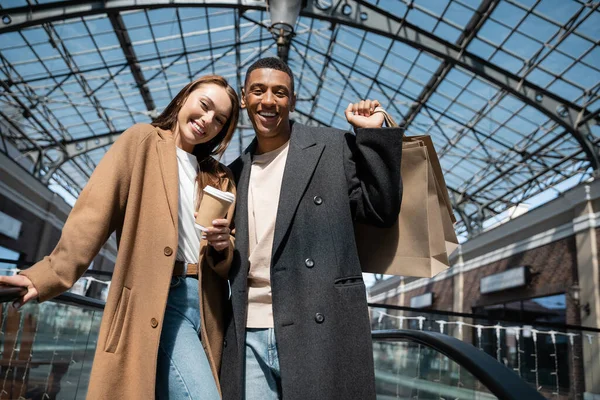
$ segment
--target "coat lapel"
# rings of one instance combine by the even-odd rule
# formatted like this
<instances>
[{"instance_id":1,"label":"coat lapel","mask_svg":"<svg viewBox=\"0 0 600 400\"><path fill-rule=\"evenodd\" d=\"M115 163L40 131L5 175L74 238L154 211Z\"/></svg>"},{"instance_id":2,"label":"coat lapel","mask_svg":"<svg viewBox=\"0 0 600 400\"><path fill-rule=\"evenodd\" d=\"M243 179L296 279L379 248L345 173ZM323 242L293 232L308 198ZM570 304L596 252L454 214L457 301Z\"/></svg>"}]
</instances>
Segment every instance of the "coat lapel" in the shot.
<instances>
[{"instance_id":1,"label":"coat lapel","mask_svg":"<svg viewBox=\"0 0 600 400\"><path fill-rule=\"evenodd\" d=\"M316 143L310 132L308 127L297 123L292 124L292 131L286 164L282 182L274 235L272 255L273 263L279 247L282 243L297 209L303 195L317 165L324 148L324 145Z\"/></svg>"},{"instance_id":2,"label":"coat lapel","mask_svg":"<svg viewBox=\"0 0 600 400\"><path fill-rule=\"evenodd\" d=\"M244 349L244 330L246 326L247 294L247 280L249 265L248 253L249 247L248 222L248 206L247 202L251 167L251 158L252 150L255 146L251 145L241 156L242 165L240 170L237 169L233 170L237 183L237 197L234 224L236 233L235 238L235 252L237 257L237 263L235 257L230 270L230 275L232 296L231 299L234 309L239 310L233 315L238 345L240 349Z\"/></svg>"},{"instance_id":3,"label":"coat lapel","mask_svg":"<svg viewBox=\"0 0 600 400\"><path fill-rule=\"evenodd\" d=\"M236 249L240 257L240 263L233 263L230 276L240 280L245 283L247 278L249 241L248 230L248 205L247 200L248 196L250 172L251 172L251 153L248 148L241 156L242 162L242 167L239 178L237 180L237 197L235 217L235 226L236 232L241 232L245 234L236 235ZM245 291L246 285L241 286L236 285L237 289ZM237 268L241 269L238 272Z\"/></svg>"},{"instance_id":4,"label":"coat lapel","mask_svg":"<svg viewBox=\"0 0 600 400\"><path fill-rule=\"evenodd\" d=\"M160 169L171 216L174 226L177 227L178 217L178 174L176 150L171 138L166 136L164 132L160 132L162 139L157 142L157 149L159 157Z\"/></svg>"}]
</instances>

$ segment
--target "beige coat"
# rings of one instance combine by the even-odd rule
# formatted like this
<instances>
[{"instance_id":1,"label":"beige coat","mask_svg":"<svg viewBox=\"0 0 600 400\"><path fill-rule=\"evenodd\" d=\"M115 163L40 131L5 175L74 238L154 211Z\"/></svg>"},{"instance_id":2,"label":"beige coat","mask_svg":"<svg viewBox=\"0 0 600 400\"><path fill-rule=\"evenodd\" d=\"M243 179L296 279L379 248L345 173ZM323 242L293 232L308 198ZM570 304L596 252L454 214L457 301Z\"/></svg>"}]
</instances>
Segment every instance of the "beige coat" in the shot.
<instances>
[{"instance_id":1,"label":"beige coat","mask_svg":"<svg viewBox=\"0 0 600 400\"><path fill-rule=\"evenodd\" d=\"M163 319L178 242L178 172L175 144L170 131L164 131L147 124L137 124L123 133L102 159L82 192L64 226L60 240L53 252L22 274L29 277L39 292L39 301L45 301L70 288L85 271L113 231L117 233L118 255L99 334L87 399L152 399L155 395L155 386L157 355ZM214 251L203 240L200 249L200 299L202 344L207 354L214 377L217 383L223 344L223 312L228 293L226 278L233 255L233 244L217 264L210 254ZM228 182L223 190L233 191L233 184ZM234 204L227 217L231 220Z\"/></svg>"}]
</instances>

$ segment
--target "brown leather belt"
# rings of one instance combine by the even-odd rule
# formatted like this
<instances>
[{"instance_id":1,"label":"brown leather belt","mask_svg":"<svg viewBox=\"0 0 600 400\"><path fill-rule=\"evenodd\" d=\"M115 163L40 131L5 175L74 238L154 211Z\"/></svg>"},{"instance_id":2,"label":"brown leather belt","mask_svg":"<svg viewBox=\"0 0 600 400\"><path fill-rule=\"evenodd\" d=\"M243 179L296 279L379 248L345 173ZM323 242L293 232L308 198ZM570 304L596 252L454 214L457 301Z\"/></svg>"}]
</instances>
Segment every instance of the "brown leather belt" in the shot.
<instances>
[{"instance_id":1,"label":"brown leather belt","mask_svg":"<svg viewBox=\"0 0 600 400\"><path fill-rule=\"evenodd\" d=\"M198 277L199 272L198 269L198 264L194 264L190 263L187 264L182 261L176 260L174 266L173 272L173 276L185 276Z\"/></svg>"}]
</instances>

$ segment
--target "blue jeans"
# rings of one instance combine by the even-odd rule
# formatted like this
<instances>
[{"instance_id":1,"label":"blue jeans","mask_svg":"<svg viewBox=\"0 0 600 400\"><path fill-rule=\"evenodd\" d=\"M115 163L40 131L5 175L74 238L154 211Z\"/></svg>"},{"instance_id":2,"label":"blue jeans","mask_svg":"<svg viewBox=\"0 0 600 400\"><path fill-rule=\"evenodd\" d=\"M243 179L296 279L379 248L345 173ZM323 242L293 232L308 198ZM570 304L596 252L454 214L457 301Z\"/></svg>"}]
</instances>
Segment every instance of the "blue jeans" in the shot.
<instances>
[{"instance_id":1,"label":"blue jeans","mask_svg":"<svg viewBox=\"0 0 600 400\"><path fill-rule=\"evenodd\" d=\"M246 356L245 367L245 400L277 400L281 398L281 382L279 362L277 347L273 328L258 329L252 328L247 328L246 333L245 356Z\"/></svg>"},{"instance_id":2,"label":"blue jeans","mask_svg":"<svg viewBox=\"0 0 600 400\"><path fill-rule=\"evenodd\" d=\"M156 400L181 400L185 399L202 400L220 400L218 390L205 352L200 339L200 320L198 279L173 276L168 297L159 347L157 367L156 390Z\"/></svg>"}]
</instances>

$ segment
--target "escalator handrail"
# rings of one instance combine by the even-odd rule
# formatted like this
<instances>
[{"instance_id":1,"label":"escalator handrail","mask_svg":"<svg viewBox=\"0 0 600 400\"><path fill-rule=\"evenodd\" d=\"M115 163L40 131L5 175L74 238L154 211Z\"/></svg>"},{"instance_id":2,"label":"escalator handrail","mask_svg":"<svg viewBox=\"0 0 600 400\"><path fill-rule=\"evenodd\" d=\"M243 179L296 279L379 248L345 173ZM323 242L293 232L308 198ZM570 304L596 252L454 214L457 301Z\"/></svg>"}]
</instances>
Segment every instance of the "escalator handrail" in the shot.
<instances>
[{"instance_id":1,"label":"escalator handrail","mask_svg":"<svg viewBox=\"0 0 600 400\"><path fill-rule=\"evenodd\" d=\"M73 293L65 292L52 299L54 301L58 303L93 309L96 310L104 310L105 306L105 301Z\"/></svg>"},{"instance_id":2,"label":"escalator handrail","mask_svg":"<svg viewBox=\"0 0 600 400\"><path fill-rule=\"evenodd\" d=\"M105 306L105 302L101 300L96 299L68 292L64 292L51 300L63 304L79 306L80 307L91 308L97 310L103 310ZM0 303L11 302L18 299L26 293L26 288L16 286L0 285Z\"/></svg>"},{"instance_id":3,"label":"escalator handrail","mask_svg":"<svg viewBox=\"0 0 600 400\"><path fill-rule=\"evenodd\" d=\"M19 298L24 295L28 290L24 287L13 286L2 284L0 284L0 303L5 302L11 302Z\"/></svg>"},{"instance_id":4,"label":"escalator handrail","mask_svg":"<svg viewBox=\"0 0 600 400\"><path fill-rule=\"evenodd\" d=\"M518 375L489 355L471 345L451 336L436 332L413 330L381 330L372 332L373 341L391 340L415 342L438 351L464 368L475 377L494 395L502 400L544 400L545 398L530 385L519 377Z\"/></svg>"}]
</instances>

